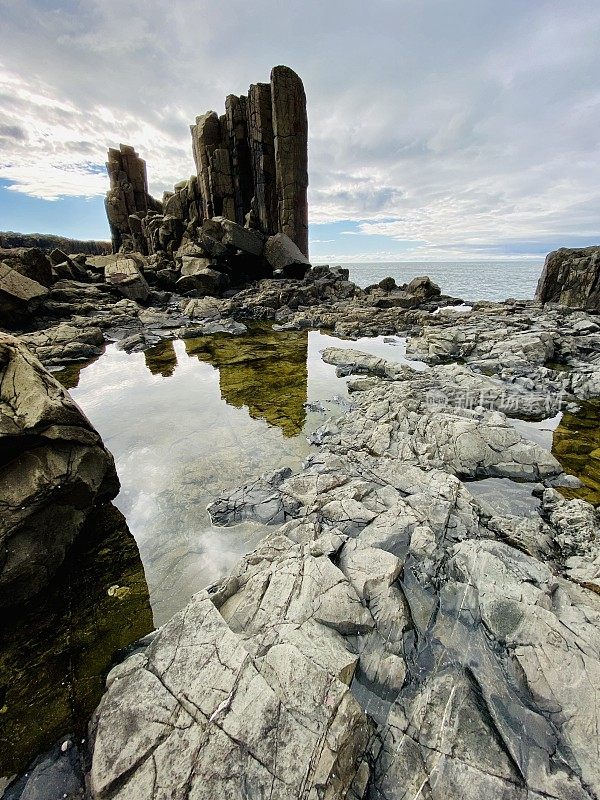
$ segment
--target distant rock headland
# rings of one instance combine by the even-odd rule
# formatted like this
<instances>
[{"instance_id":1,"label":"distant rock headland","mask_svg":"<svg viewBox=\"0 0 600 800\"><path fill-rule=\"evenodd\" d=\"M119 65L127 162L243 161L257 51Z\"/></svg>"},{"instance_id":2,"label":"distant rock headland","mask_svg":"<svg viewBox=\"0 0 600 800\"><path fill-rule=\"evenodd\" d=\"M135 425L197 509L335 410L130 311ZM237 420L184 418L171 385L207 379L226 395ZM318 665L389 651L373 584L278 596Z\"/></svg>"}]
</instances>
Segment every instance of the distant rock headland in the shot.
<instances>
[{"instance_id":1,"label":"distant rock headland","mask_svg":"<svg viewBox=\"0 0 600 800\"><path fill-rule=\"evenodd\" d=\"M111 252L111 245L110 241L80 240L49 234L42 234L36 233L26 234L10 231L0 231L0 249L27 248L36 248L44 250L52 250L57 248L69 253L79 253L91 255L103 255Z\"/></svg>"}]
</instances>

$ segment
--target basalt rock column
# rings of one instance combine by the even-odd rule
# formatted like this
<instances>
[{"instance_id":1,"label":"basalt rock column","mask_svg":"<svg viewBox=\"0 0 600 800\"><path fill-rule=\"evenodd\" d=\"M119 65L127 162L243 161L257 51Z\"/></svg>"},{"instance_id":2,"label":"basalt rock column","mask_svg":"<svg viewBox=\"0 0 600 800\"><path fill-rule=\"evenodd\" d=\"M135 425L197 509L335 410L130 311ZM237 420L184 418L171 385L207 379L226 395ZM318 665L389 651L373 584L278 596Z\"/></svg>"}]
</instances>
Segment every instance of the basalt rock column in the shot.
<instances>
[{"instance_id":1,"label":"basalt rock column","mask_svg":"<svg viewBox=\"0 0 600 800\"><path fill-rule=\"evenodd\" d=\"M301 79L293 70L284 66L276 66L271 73L271 86L278 214L278 231L288 235L296 244L304 255L308 257L308 207L307 203L308 169L307 149L308 127L305 92Z\"/></svg>"},{"instance_id":2,"label":"basalt rock column","mask_svg":"<svg viewBox=\"0 0 600 800\"><path fill-rule=\"evenodd\" d=\"M259 83L250 86L248 97L248 135L254 181L254 204L259 228L268 236L277 232L277 205L275 157L272 112L271 89L269 84Z\"/></svg>"},{"instance_id":3,"label":"basalt rock column","mask_svg":"<svg viewBox=\"0 0 600 800\"><path fill-rule=\"evenodd\" d=\"M235 221L239 224L243 225L245 221L245 215L250 211L253 194L253 180L250 149L248 138L248 123L247 108L248 104L246 96L229 95L226 99L226 123L232 169L235 200Z\"/></svg>"},{"instance_id":4,"label":"basalt rock column","mask_svg":"<svg viewBox=\"0 0 600 800\"><path fill-rule=\"evenodd\" d=\"M225 117L220 118L213 110L196 118L196 124L191 127L194 158L196 165L203 208L203 218L207 219L217 216L224 216L229 219L235 220L234 186L229 149L227 145L225 130L226 126Z\"/></svg>"},{"instance_id":5,"label":"basalt rock column","mask_svg":"<svg viewBox=\"0 0 600 800\"><path fill-rule=\"evenodd\" d=\"M110 148L108 152L108 160L106 164L110 182L110 187L105 200L106 211L110 227L113 247L113 252L118 252L125 239L132 236L129 221L129 216L138 212L147 213L149 206L149 199L145 161L138 156L133 147L121 144L119 149ZM144 252L142 239L133 243L136 248Z\"/></svg>"}]
</instances>

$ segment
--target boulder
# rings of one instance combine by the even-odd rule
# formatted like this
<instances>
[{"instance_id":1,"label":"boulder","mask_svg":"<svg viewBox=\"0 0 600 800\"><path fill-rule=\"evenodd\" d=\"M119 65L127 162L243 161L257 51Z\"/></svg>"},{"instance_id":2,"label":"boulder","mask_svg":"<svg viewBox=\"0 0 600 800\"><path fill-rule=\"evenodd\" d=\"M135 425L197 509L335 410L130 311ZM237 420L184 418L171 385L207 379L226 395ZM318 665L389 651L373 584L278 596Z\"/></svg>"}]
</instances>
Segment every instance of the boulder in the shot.
<instances>
[{"instance_id":1,"label":"boulder","mask_svg":"<svg viewBox=\"0 0 600 800\"><path fill-rule=\"evenodd\" d=\"M398 288L395 279L389 276L382 279L377 285L382 290L387 292L392 291Z\"/></svg>"},{"instance_id":2,"label":"boulder","mask_svg":"<svg viewBox=\"0 0 600 800\"><path fill-rule=\"evenodd\" d=\"M549 254L546 259L542 273L537 286L536 299L543 303L551 302L592 311L600 311L600 245L586 248L574 249L562 248Z\"/></svg>"},{"instance_id":3,"label":"boulder","mask_svg":"<svg viewBox=\"0 0 600 800\"><path fill-rule=\"evenodd\" d=\"M0 250L0 260L8 264L18 272L26 277L39 283L44 286L48 287L53 283L52 270L52 264L46 255L39 248L16 248L14 249L4 249Z\"/></svg>"},{"instance_id":4,"label":"boulder","mask_svg":"<svg viewBox=\"0 0 600 800\"><path fill-rule=\"evenodd\" d=\"M145 279L138 268L134 259L127 258L109 261L105 266L105 278L108 283L115 286L122 295L127 298L142 303L148 299L149 291L149 287Z\"/></svg>"},{"instance_id":5,"label":"boulder","mask_svg":"<svg viewBox=\"0 0 600 800\"><path fill-rule=\"evenodd\" d=\"M195 275L209 268L212 263L211 259L200 256L194 256L184 255L181 259L181 276L190 276Z\"/></svg>"},{"instance_id":6,"label":"boulder","mask_svg":"<svg viewBox=\"0 0 600 800\"><path fill-rule=\"evenodd\" d=\"M183 276L176 281L175 290L181 293L193 292L198 296L218 296L222 290L226 288L228 284L228 279L226 275L213 269L207 268L198 269L191 274Z\"/></svg>"},{"instance_id":7,"label":"boulder","mask_svg":"<svg viewBox=\"0 0 600 800\"><path fill-rule=\"evenodd\" d=\"M416 297L420 301L425 301L441 295L440 287L436 284L427 276L421 276L413 279L406 285L405 290L408 293Z\"/></svg>"},{"instance_id":8,"label":"boulder","mask_svg":"<svg viewBox=\"0 0 600 800\"><path fill-rule=\"evenodd\" d=\"M18 339L0 333L0 496L3 500L0 520L0 608L28 601L51 580L95 503L114 497L119 489L113 458L104 447L99 436L67 393Z\"/></svg>"},{"instance_id":9,"label":"boulder","mask_svg":"<svg viewBox=\"0 0 600 800\"><path fill-rule=\"evenodd\" d=\"M265 257L270 266L275 270L281 270L284 277L297 278L303 278L310 267L310 263L297 246L285 233L279 233L268 238L265 245Z\"/></svg>"},{"instance_id":10,"label":"boulder","mask_svg":"<svg viewBox=\"0 0 600 800\"><path fill-rule=\"evenodd\" d=\"M221 243L234 250L239 250L252 255L259 256L262 254L264 246L264 237L259 231L248 229L230 220L223 217L214 217L212 222L220 224L222 230Z\"/></svg>"},{"instance_id":11,"label":"boulder","mask_svg":"<svg viewBox=\"0 0 600 800\"><path fill-rule=\"evenodd\" d=\"M3 261L0 265L0 324L10 328L25 322L28 318L39 306L49 291L46 287L22 274Z\"/></svg>"}]
</instances>

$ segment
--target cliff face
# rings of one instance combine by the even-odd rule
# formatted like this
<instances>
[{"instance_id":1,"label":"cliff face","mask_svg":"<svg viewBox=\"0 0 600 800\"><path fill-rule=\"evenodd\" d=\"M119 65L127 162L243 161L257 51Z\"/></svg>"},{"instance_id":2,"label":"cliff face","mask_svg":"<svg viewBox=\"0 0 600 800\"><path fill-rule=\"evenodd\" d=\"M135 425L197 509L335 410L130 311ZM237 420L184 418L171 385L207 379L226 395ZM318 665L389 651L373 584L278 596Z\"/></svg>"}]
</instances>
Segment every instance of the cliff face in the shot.
<instances>
[{"instance_id":1,"label":"cliff face","mask_svg":"<svg viewBox=\"0 0 600 800\"><path fill-rule=\"evenodd\" d=\"M185 241L198 241L198 229L203 221L219 218L256 230L265 235L286 234L304 255L308 257L308 209L307 205L308 165L307 147L308 127L305 93L301 79L288 66L273 67L269 84L261 83L250 86L248 95L228 95L225 104L225 114L220 116L213 110L199 116L191 127L192 148L197 174L175 185L173 192L166 192L161 203L149 196L145 163L130 146L121 145L119 150L110 149L107 165L110 181L106 207L111 228L114 251L136 250L144 254L173 254Z\"/></svg>"},{"instance_id":2,"label":"cliff face","mask_svg":"<svg viewBox=\"0 0 600 800\"><path fill-rule=\"evenodd\" d=\"M600 311L600 245L586 248L574 249L562 248L549 254L546 258L544 268L537 287L536 299L544 303L551 302L592 311Z\"/></svg>"}]
</instances>

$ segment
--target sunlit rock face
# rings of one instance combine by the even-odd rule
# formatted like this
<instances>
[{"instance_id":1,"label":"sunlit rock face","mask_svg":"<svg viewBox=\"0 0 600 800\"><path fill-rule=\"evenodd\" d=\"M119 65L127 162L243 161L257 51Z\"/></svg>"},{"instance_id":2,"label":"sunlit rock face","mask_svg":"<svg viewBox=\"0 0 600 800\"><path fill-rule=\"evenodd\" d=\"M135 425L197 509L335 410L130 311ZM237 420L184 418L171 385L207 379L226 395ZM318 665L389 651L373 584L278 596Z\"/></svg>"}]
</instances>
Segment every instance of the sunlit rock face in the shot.
<instances>
[{"instance_id":1,"label":"sunlit rock face","mask_svg":"<svg viewBox=\"0 0 600 800\"><path fill-rule=\"evenodd\" d=\"M21 611L3 614L0 624L0 777L22 772L34 756L50 747L57 738L67 733L84 734L87 721L103 692L105 676L117 652L153 629L153 623L144 571L137 546L121 513L110 503L95 510L86 523L79 538L49 589L31 605Z\"/></svg>"},{"instance_id":2,"label":"sunlit rock face","mask_svg":"<svg viewBox=\"0 0 600 800\"><path fill-rule=\"evenodd\" d=\"M50 582L95 504L114 497L120 489L113 458L104 447L99 436L63 388L17 338L0 334L0 496L2 500L0 523L0 607L16 605L30 599Z\"/></svg>"}]
</instances>

